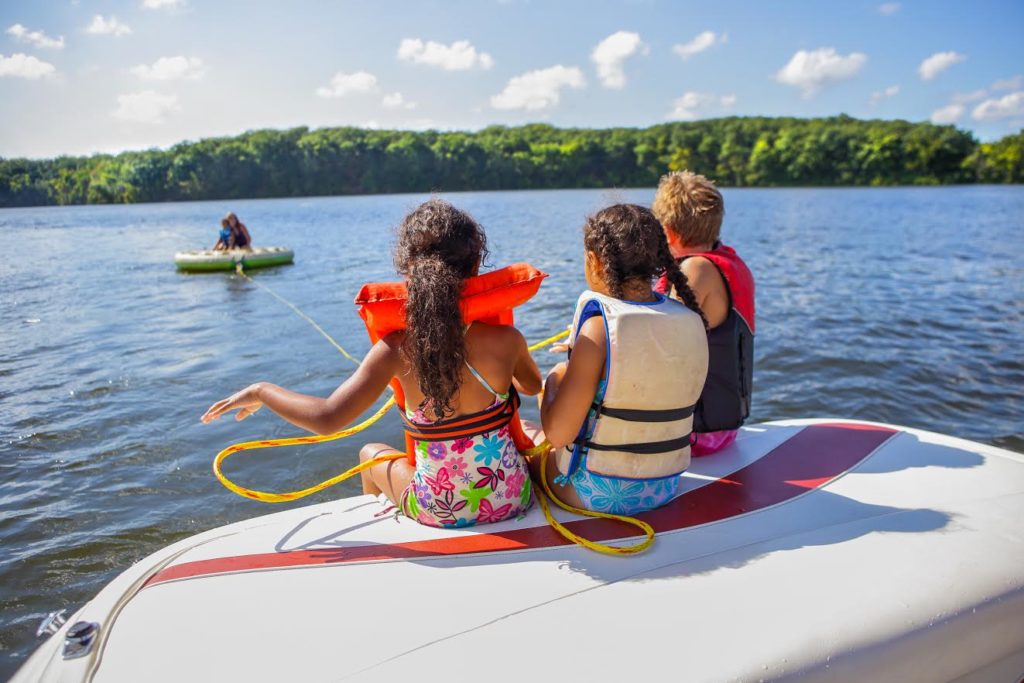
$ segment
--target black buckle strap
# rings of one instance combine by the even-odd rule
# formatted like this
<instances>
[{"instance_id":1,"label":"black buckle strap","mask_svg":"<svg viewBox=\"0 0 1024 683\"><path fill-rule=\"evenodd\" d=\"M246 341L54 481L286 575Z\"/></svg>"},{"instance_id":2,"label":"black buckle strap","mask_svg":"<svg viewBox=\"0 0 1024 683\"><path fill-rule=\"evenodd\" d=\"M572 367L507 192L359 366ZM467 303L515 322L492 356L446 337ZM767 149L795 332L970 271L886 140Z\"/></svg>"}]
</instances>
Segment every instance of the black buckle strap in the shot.
<instances>
[{"instance_id":1,"label":"black buckle strap","mask_svg":"<svg viewBox=\"0 0 1024 683\"><path fill-rule=\"evenodd\" d=\"M599 414L626 421L655 423L670 422L681 420L693 415L695 407L694 405L679 408L654 410L612 408L602 405L595 407Z\"/></svg>"},{"instance_id":2,"label":"black buckle strap","mask_svg":"<svg viewBox=\"0 0 1024 683\"><path fill-rule=\"evenodd\" d=\"M624 444L600 444L590 441L586 441L582 443L585 448L598 451L617 451L638 454L657 454L682 449L690 445L691 432L680 437L666 441Z\"/></svg>"}]
</instances>

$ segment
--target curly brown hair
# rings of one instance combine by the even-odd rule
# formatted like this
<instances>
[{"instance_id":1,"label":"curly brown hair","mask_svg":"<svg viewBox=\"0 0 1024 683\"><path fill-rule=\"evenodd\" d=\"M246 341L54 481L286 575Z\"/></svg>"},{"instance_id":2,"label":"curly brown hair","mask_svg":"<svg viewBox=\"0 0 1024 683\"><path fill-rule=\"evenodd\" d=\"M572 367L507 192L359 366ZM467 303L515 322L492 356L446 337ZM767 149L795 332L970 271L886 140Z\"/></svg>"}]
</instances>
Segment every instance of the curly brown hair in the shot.
<instances>
[{"instance_id":1,"label":"curly brown hair","mask_svg":"<svg viewBox=\"0 0 1024 683\"><path fill-rule=\"evenodd\" d=\"M454 414L452 401L458 393L467 356L463 321L459 301L465 279L474 275L488 254L484 230L472 217L443 200L433 199L420 205L405 217L398 228L398 238L394 253L394 263L399 273L407 277L406 334L402 350L414 370L419 387L425 398L420 408L430 410L438 420Z\"/></svg>"},{"instance_id":2,"label":"curly brown hair","mask_svg":"<svg viewBox=\"0 0 1024 683\"><path fill-rule=\"evenodd\" d=\"M707 321L687 280L672 256L660 222L649 209L635 204L616 204L600 211L587 218L584 228L584 247L600 257L604 270L604 279L612 296L622 299L626 284L631 281L641 281L649 287L653 278L664 274L675 289L675 293L687 307L699 315L707 329Z\"/></svg>"}]
</instances>

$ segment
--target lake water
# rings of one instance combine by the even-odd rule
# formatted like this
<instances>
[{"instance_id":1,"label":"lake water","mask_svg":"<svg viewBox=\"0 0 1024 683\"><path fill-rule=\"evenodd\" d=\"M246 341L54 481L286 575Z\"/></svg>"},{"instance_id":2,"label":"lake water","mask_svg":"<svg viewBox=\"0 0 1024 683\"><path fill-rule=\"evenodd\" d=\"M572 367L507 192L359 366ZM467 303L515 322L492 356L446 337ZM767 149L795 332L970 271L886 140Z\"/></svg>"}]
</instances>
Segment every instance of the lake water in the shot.
<instances>
[{"instance_id":1,"label":"lake water","mask_svg":"<svg viewBox=\"0 0 1024 683\"><path fill-rule=\"evenodd\" d=\"M290 246L296 251L296 265L256 272L252 276L305 309L350 351L361 356L369 346L351 300L362 282L394 279L390 256L393 226L425 196L406 195L97 207L0 210L0 527L0 679L9 676L34 647L34 629L47 610L78 607L132 561L185 536L272 510L224 490L209 471L214 454L230 442L298 433L266 411L240 424L228 419L205 427L197 419L210 403L255 380L267 380L304 392L327 394L350 373L352 367L303 321L255 285L230 274L185 275L174 272L173 251L212 245L220 216L233 209L249 227L257 244ZM743 254L758 280L753 421L824 416L867 419L921 427L1024 452L1024 186L935 188L727 190L724 238ZM468 193L447 196L480 220L489 235L493 266L526 259L551 274L539 297L519 310L519 325L529 340L539 340L566 326L583 283L581 229L584 215L616 200L650 204L653 190ZM229 462L228 474L242 483L266 490L294 490L351 467L364 440L400 443L400 422L392 414L354 440L311 447L254 452ZM296 505L359 493L357 478ZM546 370L557 359L544 351L537 356Z\"/></svg>"}]
</instances>

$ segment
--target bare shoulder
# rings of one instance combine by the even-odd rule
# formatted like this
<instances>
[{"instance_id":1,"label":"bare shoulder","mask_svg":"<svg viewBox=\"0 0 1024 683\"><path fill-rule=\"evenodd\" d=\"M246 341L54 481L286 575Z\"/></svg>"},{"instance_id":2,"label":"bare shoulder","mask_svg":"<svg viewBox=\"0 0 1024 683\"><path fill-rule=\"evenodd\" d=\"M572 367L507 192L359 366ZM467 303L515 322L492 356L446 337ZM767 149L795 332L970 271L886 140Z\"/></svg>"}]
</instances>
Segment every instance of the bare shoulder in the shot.
<instances>
[{"instance_id":1,"label":"bare shoulder","mask_svg":"<svg viewBox=\"0 0 1024 683\"><path fill-rule=\"evenodd\" d=\"M708 285L721 280L717 268L709 259L699 256L695 256L686 259L682 264L681 269L689 281L692 287L697 287L701 284Z\"/></svg>"},{"instance_id":2,"label":"bare shoulder","mask_svg":"<svg viewBox=\"0 0 1024 683\"><path fill-rule=\"evenodd\" d=\"M585 320L580 329L577 338L582 337L588 339L596 344L598 348L604 349L606 345L606 331L604 323L604 319L600 316L595 315Z\"/></svg>"},{"instance_id":3,"label":"bare shoulder","mask_svg":"<svg viewBox=\"0 0 1024 683\"><path fill-rule=\"evenodd\" d=\"M396 360L401 357L401 350L406 338L406 334L405 330L397 330L386 335L379 340L374 346L371 352L376 351L388 357Z\"/></svg>"},{"instance_id":4,"label":"bare shoulder","mask_svg":"<svg viewBox=\"0 0 1024 683\"><path fill-rule=\"evenodd\" d=\"M727 317L730 303L730 294L723 276L712 261L699 256L684 260L682 271L685 275L710 328L714 328L721 324Z\"/></svg>"},{"instance_id":5,"label":"bare shoulder","mask_svg":"<svg viewBox=\"0 0 1024 683\"><path fill-rule=\"evenodd\" d=\"M708 259L700 256L685 259L682 265L682 271L703 307L709 297L726 301L728 297L725 282L716 265Z\"/></svg>"},{"instance_id":6,"label":"bare shoulder","mask_svg":"<svg viewBox=\"0 0 1024 683\"><path fill-rule=\"evenodd\" d=\"M500 352L508 352L519 348L524 342L524 338L521 332L513 326L505 325L493 325L477 321L473 323L469 332L474 341L478 341Z\"/></svg>"}]
</instances>

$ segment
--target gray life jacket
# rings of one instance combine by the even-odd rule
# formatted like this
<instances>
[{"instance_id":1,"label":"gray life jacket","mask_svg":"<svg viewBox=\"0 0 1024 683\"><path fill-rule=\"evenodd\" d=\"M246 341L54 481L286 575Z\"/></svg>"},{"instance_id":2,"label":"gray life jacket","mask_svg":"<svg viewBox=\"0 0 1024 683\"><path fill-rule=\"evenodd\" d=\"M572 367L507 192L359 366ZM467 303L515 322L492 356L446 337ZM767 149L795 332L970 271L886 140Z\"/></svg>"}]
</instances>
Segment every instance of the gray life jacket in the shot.
<instances>
[{"instance_id":1,"label":"gray life jacket","mask_svg":"<svg viewBox=\"0 0 1024 683\"><path fill-rule=\"evenodd\" d=\"M586 453L588 470L596 474L627 479L654 479L682 473L690 463L690 439L695 405L704 386L708 368L708 341L701 317L679 302L659 294L655 303L628 302L586 290L578 299L570 343L575 343L581 325L587 318L597 315L603 318L607 339L605 378L607 383L602 400L596 400L576 442L556 452L557 469L566 476L574 472ZM591 421L595 421L591 435L587 437Z\"/></svg>"}]
</instances>

